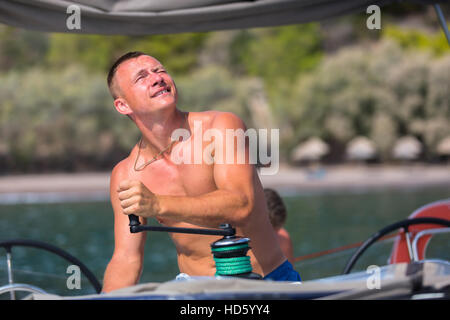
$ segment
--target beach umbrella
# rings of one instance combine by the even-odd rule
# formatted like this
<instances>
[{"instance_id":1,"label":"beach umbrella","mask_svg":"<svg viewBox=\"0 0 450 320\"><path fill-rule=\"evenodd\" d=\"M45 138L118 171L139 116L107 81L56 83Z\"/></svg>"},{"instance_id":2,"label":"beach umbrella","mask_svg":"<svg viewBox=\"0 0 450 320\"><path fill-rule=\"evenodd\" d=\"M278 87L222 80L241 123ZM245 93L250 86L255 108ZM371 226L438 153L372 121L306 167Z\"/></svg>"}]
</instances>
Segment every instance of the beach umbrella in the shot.
<instances>
[{"instance_id":1,"label":"beach umbrella","mask_svg":"<svg viewBox=\"0 0 450 320\"><path fill-rule=\"evenodd\" d=\"M329 152L329 148L327 144L317 137L313 137L302 143L295 148L294 149L291 154L291 161L317 161Z\"/></svg>"},{"instance_id":2,"label":"beach umbrella","mask_svg":"<svg viewBox=\"0 0 450 320\"><path fill-rule=\"evenodd\" d=\"M437 153L442 156L450 156L450 136L447 137L440 141L436 148Z\"/></svg>"},{"instance_id":3,"label":"beach umbrella","mask_svg":"<svg viewBox=\"0 0 450 320\"><path fill-rule=\"evenodd\" d=\"M410 160L416 159L422 151L422 145L420 141L416 138L412 136L406 136L399 139L394 146L392 154L395 159Z\"/></svg>"},{"instance_id":4,"label":"beach umbrella","mask_svg":"<svg viewBox=\"0 0 450 320\"><path fill-rule=\"evenodd\" d=\"M353 139L347 144L346 153L347 158L351 160L367 160L375 158L377 152L374 143L366 137L360 136Z\"/></svg>"}]
</instances>

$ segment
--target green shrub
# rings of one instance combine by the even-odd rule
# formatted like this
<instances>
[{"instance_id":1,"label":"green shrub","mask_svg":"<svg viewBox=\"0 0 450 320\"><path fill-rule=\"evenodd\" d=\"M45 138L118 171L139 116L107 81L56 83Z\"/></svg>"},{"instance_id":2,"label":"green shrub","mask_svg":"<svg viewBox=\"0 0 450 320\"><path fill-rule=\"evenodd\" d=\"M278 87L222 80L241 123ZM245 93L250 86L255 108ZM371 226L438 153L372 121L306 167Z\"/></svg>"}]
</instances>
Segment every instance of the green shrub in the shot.
<instances>
[{"instance_id":1,"label":"green shrub","mask_svg":"<svg viewBox=\"0 0 450 320\"><path fill-rule=\"evenodd\" d=\"M305 76L301 76L293 87L291 97L282 108L283 120L279 127L290 126L293 133L289 143L290 147L311 136L318 136L329 141L337 141L343 145L353 137L361 135L370 137L377 145L383 158L389 158L392 145L398 137L410 134L414 135L424 142L428 150L433 150L440 138L447 136L450 132L450 92L449 88L450 78L450 54L437 59L426 52L405 50L394 42L385 40L369 46L360 45L344 49L332 56L327 57L315 72Z\"/></svg>"},{"instance_id":2,"label":"green shrub","mask_svg":"<svg viewBox=\"0 0 450 320\"><path fill-rule=\"evenodd\" d=\"M40 168L47 170L75 170L84 166L91 160L94 164L92 168L103 164L103 168L108 167L118 158L125 156L125 152L132 144L132 138L137 139L136 130L133 123L126 117L120 117L114 109L103 75L88 74L83 68L72 66L60 71L48 71L38 68L30 69L22 74L12 71L0 77L0 116L1 139L5 150L3 157L9 159L9 165L2 170L31 171Z\"/></svg>"}]
</instances>

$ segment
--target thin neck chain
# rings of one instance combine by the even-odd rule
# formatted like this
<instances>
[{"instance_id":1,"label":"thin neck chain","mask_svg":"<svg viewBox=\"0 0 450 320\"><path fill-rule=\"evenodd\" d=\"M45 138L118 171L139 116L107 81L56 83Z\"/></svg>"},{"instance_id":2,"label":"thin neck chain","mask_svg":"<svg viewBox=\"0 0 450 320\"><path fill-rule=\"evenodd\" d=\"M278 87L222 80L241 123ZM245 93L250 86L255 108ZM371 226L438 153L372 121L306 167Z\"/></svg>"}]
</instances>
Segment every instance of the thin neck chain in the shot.
<instances>
[{"instance_id":1,"label":"thin neck chain","mask_svg":"<svg viewBox=\"0 0 450 320\"><path fill-rule=\"evenodd\" d=\"M144 168L157 160L162 155L173 146L173 144L177 141L171 141L171 142L167 147L162 150L150 160L143 164L137 168L136 167L138 159L139 159L142 142L142 136L139 142L138 151L138 152L134 165L134 170L136 171L140 171L144 169Z\"/></svg>"},{"instance_id":2,"label":"thin neck chain","mask_svg":"<svg viewBox=\"0 0 450 320\"><path fill-rule=\"evenodd\" d=\"M142 142L142 136L139 142L137 158L135 159L134 168L135 171L140 171L144 169L144 168L157 160L162 155L168 150L172 147L176 140L172 141L169 145L162 150L150 160L137 168L136 167L140 154ZM186 121L188 117L188 113L182 113L182 118L181 122L183 125Z\"/></svg>"}]
</instances>

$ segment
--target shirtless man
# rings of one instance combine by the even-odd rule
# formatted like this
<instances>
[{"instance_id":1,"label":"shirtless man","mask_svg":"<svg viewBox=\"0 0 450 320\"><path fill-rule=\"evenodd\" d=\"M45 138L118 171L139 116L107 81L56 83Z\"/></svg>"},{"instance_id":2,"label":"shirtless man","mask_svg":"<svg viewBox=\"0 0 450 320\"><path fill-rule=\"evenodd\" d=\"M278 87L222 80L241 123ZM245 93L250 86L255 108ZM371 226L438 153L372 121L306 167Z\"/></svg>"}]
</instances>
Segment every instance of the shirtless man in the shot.
<instances>
[{"instance_id":1,"label":"shirtless man","mask_svg":"<svg viewBox=\"0 0 450 320\"><path fill-rule=\"evenodd\" d=\"M185 151L191 149L193 157L195 149L192 143L195 137L194 122L201 123L203 130L214 128L225 134L226 129L245 129L244 123L234 114L221 112L183 112L177 109L177 89L172 79L158 60L141 52L131 52L119 58L108 75L108 83L117 112L130 117L141 131L142 139L131 151L130 155L115 166L110 178L110 196L114 214L115 246L113 256L105 271L103 293L138 283L143 267L144 246L147 233L130 234L128 214L138 215L141 223L145 224L147 218L155 218L163 225L175 227L201 227L216 228L223 223L229 223L236 228L237 235L250 237L252 249L248 253L251 259L253 271L274 280L297 280L296 273L288 263L279 246L268 217L263 190L255 169L248 161L244 164L192 163L174 164L170 155L174 148ZM180 272L192 275L214 276L215 268L209 244L221 237L214 236L179 234L175 233L170 235L176 247ZM172 142L171 137L174 129L185 128L191 135L189 139ZM248 156L248 145L244 151Z\"/></svg>"}]
</instances>

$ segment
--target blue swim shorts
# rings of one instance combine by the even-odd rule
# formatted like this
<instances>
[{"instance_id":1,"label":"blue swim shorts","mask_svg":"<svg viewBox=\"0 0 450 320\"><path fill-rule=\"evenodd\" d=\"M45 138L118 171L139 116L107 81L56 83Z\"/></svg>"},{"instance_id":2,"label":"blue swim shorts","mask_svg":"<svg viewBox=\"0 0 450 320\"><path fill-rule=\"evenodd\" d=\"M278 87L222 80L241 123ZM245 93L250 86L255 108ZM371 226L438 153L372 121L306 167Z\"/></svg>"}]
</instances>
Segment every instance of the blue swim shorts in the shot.
<instances>
[{"instance_id":1,"label":"blue swim shorts","mask_svg":"<svg viewBox=\"0 0 450 320\"><path fill-rule=\"evenodd\" d=\"M299 274L293 267L291 263L287 260L283 263L277 268L268 274L262 279L264 280L281 281L286 281L301 282L301 278Z\"/></svg>"}]
</instances>

